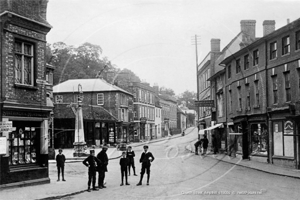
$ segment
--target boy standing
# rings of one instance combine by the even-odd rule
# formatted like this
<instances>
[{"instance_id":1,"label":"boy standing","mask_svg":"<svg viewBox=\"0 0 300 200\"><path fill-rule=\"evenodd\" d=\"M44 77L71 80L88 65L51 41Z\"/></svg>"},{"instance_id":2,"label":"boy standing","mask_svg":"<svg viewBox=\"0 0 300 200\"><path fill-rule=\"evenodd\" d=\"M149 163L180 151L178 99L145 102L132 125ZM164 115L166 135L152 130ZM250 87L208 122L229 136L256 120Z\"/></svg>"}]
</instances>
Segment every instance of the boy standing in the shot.
<instances>
[{"instance_id":1,"label":"boy standing","mask_svg":"<svg viewBox=\"0 0 300 200\"><path fill-rule=\"evenodd\" d=\"M139 183L136 185L138 186L142 185L142 180L145 172L146 170L147 176L147 185L149 185L150 174L150 170L151 162L155 161L154 160L154 157L151 152L148 152L148 148L150 148L146 145L142 148L144 148L144 152L142 154L140 159L140 163L142 163L141 175Z\"/></svg>"},{"instance_id":2,"label":"boy standing","mask_svg":"<svg viewBox=\"0 0 300 200\"><path fill-rule=\"evenodd\" d=\"M132 152L132 147L130 146L128 146L127 153L127 157L129 162L128 167L128 174L130 177L130 170L131 166L133 168L134 176L137 176L135 170L134 160L135 154L133 150Z\"/></svg>"},{"instance_id":3,"label":"boy standing","mask_svg":"<svg viewBox=\"0 0 300 200\"><path fill-rule=\"evenodd\" d=\"M127 168L129 163L129 159L127 158L126 157L126 152L122 152L122 159L121 157L119 164L120 162L121 172L121 182L120 186L123 186L124 175L125 177L126 185L131 185L128 182L127 172Z\"/></svg>"},{"instance_id":4,"label":"boy standing","mask_svg":"<svg viewBox=\"0 0 300 200\"><path fill-rule=\"evenodd\" d=\"M60 170L62 174L62 181L67 181L64 178L64 167L66 158L65 157L62 153L62 149L59 149L59 153L56 157L57 166L58 174L58 180L56 181L60 181Z\"/></svg>"},{"instance_id":5,"label":"boy standing","mask_svg":"<svg viewBox=\"0 0 300 200\"><path fill-rule=\"evenodd\" d=\"M86 191L91 192L90 187L92 181L93 190L95 191L100 190L95 187L96 180L96 176L97 166L99 166L101 163L101 161L95 157L95 152L94 150L90 150L90 154L83 162L84 165L88 167L89 167L88 176L88 190Z\"/></svg>"}]
</instances>

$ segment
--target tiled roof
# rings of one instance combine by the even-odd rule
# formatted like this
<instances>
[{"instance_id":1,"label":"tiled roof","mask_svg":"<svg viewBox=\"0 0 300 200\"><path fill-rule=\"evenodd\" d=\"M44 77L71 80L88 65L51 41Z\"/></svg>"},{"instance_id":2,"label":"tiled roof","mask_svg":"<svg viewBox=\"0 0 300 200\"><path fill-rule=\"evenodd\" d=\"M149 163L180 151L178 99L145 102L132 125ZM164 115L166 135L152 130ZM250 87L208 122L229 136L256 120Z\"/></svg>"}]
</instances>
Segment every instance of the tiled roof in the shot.
<instances>
[{"instance_id":1,"label":"tiled roof","mask_svg":"<svg viewBox=\"0 0 300 200\"><path fill-rule=\"evenodd\" d=\"M54 86L53 89L53 93L62 93L77 92L78 90L78 85L80 84L82 87L82 91L85 92L100 92L119 91L127 94L132 95L132 94L125 90L121 88L111 84L102 79L96 78L98 79L71 79Z\"/></svg>"},{"instance_id":2,"label":"tiled roof","mask_svg":"<svg viewBox=\"0 0 300 200\"><path fill-rule=\"evenodd\" d=\"M96 120L100 120L117 121L117 118L115 117L106 110L103 108L99 106L89 106L83 105L82 108L83 114L83 118L85 119ZM75 118L75 114L73 113L72 109L69 104L55 104L54 109L54 118L60 119L63 118Z\"/></svg>"}]
</instances>

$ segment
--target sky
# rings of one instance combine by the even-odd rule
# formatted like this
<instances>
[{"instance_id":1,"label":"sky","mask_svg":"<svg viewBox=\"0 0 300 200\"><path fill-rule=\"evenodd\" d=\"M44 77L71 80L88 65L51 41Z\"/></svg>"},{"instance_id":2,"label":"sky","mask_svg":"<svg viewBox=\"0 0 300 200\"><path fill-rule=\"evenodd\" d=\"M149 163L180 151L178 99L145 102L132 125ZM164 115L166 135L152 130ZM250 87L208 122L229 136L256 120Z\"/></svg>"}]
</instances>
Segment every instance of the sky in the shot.
<instances>
[{"instance_id":1,"label":"sky","mask_svg":"<svg viewBox=\"0 0 300 200\"><path fill-rule=\"evenodd\" d=\"M276 20L276 30L287 24L287 19L293 21L300 18L300 0L48 0L47 20L53 27L47 36L47 43L63 42L69 45L78 46L86 42L101 46L103 52L102 56L107 58L120 69L126 68L134 72L142 80L154 85L172 89L177 96L187 90L197 92L196 69L195 37L197 34L198 64L210 52L210 39L215 38L221 39L221 51L240 31L240 21L247 19L256 20L256 37L263 37L262 24L264 20Z\"/></svg>"}]
</instances>

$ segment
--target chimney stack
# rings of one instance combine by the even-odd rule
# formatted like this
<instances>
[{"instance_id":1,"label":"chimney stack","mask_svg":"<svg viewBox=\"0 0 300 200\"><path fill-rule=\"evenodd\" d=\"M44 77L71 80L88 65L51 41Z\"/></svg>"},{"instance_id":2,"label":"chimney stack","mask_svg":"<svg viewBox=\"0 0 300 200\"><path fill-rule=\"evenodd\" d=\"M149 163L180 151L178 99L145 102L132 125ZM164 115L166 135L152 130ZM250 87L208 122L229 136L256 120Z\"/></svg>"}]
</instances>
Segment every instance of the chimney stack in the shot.
<instances>
[{"instance_id":1,"label":"chimney stack","mask_svg":"<svg viewBox=\"0 0 300 200\"><path fill-rule=\"evenodd\" d=\"M255 41L255 31L256 20L242 20L240 21L241 27L241 31L243 34L242 38L242 42L240 43L240 47L243 48L248 45Z\"/></svg>"},{"instance_id":2,"label":"chimney stack","mask_svg":"<svg viewBox=\"0 0 300 200\"><path fill-rule=\"evenodd\" d=\"M275 20L264 20L263 23L263 36L265 36L273 32L274 30L275 32Z\"/></svg>"},{"instance_id":3,"label":"chimney stack","mask_svg":"<svg viewBox=\"0 0 300 200\"><path fill-rule=\"evenodd\" d=\"M288 25L290 23L290 19L288 17L287 22Z\"/></svg>"},{"instance_id":4,"label":"chimney stack","mask_svg":"<svg viewBox=\"0 0 300 200\"><path fill-rule=\"evenodd\" d=\"M214 52L220 52L220 39L211 39L211 51Z\"/></svg>"}]
</instances>

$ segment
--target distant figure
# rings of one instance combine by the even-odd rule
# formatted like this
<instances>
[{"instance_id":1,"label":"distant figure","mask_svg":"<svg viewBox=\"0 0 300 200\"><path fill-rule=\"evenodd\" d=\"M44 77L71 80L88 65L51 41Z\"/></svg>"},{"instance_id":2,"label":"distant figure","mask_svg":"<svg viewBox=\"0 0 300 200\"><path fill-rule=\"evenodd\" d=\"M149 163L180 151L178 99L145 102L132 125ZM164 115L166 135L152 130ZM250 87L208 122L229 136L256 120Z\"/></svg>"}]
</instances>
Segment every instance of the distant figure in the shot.
<instances>
[{"instance_id":1,"label":"distant figure","mask_svg":"<svg viewBox=\"0 0 300 200\"><path fill-rule=\"evenodd\" d=\"M207 151L209 141L208 140L206 135L203 135L205 136L201 139L201 143L203 148L203 154L201 155L205 155Z\"/></svg>"},{"instance_id":2,"label":"distant figure","mask_svg":"<svg viewBox=\"0 0 300 200\"><path fill-rule=\"evenodd\" d=\"M126 158L126 152L122 152L122 158L120 158L120 162L119 162L121 170L121 182L120 186L123 186L124 184L124 175L125 177L126 185L131 185L128 183L127 168L129 164L129 160L130 159Z\"/></svg>"},{"instance_id":3,"label":"distant figure","mask_svg":"<svg viewBox=\"0 0 300 200\"><path fill-rule=\"evenodd\" d=\"M150 174L150 170L151 162L153 162L155 158L154 157L151 152L148 152L148 148L150 148L146 145L142 148L144 148L144 152L141 154L140 163L142 163L141 173L140 173L141 175L139 183L136 185L138 186L142 185L142 180L145 172L146 170L147 176L147 185L149 185Z\"/></svg>"},{"instance_id":4,"label":"distant figure","mask_svg":"<svg viewBox=\"0 0 300 200\"><path fill-rule=\"evenodd\" d=\"M198 155L198 149L200 146L200 153L201 151L201 142L202 142L198 137L198 141L194 144L195 148L195 155Z\"/></svg>"},{"instance_id":5,"label":"distant figure","mask_svg":"<svg viewBox=\"0 0 300 200\"><path fill-rule=\"evenodd\" d=\"M129 161L128 170L128 174L130 177L130 169L132 166L133 170L134 176L137 176L135 170L135 166L134 162L135 152L133 151L131 146L128 146L127 152L127 156L125 157L127 157Z\"/></svg>"},{"instance_id":6,"label":"distant figure","mask_svg":"<svg viewBox=\"0 0 300 200\"><path fill-rule=\"evenodd\" d=\"M65 157L62 153L63 150L61 149L59 149L59 153L56 157L57 167L58 173L58 177L57 181L60 181L60 172L61 170L62 177L62 181L67 181L64 178L64 167L66 158Z\"/></svg>"},{"instance_id":7,"label":"distant figure","mask_svg":"<svg viewBox=\"0 0 300 200\"><path fill-rule=\"evenodd\" d=\"M105 172L107 172L108 158L107 154L106 152L108 148L107 146L103 146L101 151L98 153L97 158L101 161L101 165L98 168L99 175L98 179L98 183L99 189L107 188L106 187L105 185L104 187Z\"/></svg>"},{"instance_id":8,"label":"distant figure","mask_svg":"<svg viewBox=\"0 0 300 200\"><path fill-rule=\"evenodd\" d=\"M96 174L97 168L101 163L102 162L95 157L95 152L94 150L90 150L90 154L83 162L83 164L89 168L88 173L88 190L86 191L91 192L90 187L92 181L93 190L98 191L96 190L100 190L95 187L96 179Z\"/></svg>"},{"instance_id":9,"label":"distant figure","mask_svg":"<svg viewBox=\"0 0 300 200\"><path fill-rule=\"evenodd\" d=\"M212 135L212 143L214 151L214 154L217 154L218 152L218 144L217 139L215 135Z\"/></svg>"}]
</instances>

